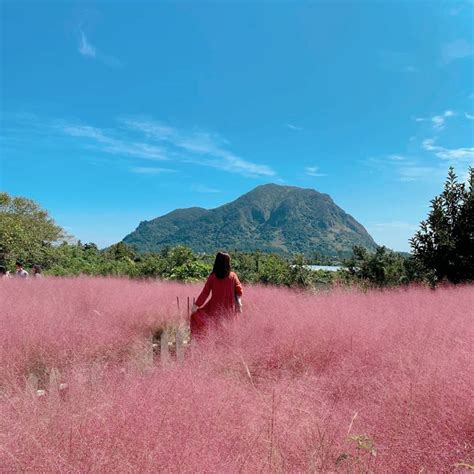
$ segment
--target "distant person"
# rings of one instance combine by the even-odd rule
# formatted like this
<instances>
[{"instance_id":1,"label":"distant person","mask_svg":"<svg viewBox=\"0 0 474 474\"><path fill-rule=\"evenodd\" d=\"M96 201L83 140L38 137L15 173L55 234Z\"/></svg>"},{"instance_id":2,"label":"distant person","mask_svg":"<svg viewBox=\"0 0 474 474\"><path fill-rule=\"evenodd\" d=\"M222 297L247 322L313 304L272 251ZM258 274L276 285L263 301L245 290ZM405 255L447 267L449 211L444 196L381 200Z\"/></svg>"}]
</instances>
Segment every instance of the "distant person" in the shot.
<instances>
[{"instance_id":1,"label":"distant person","mask_svg":"<svg viewBox=\"0 0 474 474\"><path fill-rule=\"evenodd\" d=\"M9 273L4 266L0 266L0 279L5 279L10 277Z\"/></svg>"},{"instance_id":2,"label":"distant person","mask_svg":"<svg viewBox=\"0 0 474 474\"><path fill-rule=\"evenodd\" d=\"M43 278L43 275L42 270L40 265L36 264L34 266L33 264L32 273L34 278Z\"/></svg>"},{"instance_id":3,"label":"distant person","mask_svg":"<svg viewBox=\"0 0 474 474\"><path fill-rule=\"evenodd\" d=\"M242 286L236 274L231 271L230 256L226 253L219 252L216 256L212 272L209 276L201 293L193 305L191 317L191 332L192 336L200 335L209 325L216 322L221 318L229 317L233 312L240 313L242 312L241 296L243 291ZM211 293L211 298L206 302Z\"/></svg>"},{"instance_id":4,"label":"distant person","mask_svg":"<svg viewBox=\"0 0 474 474\"><path fill-rule=\"evenodd\" d=\"M28 278L29 274L23 267L23 264L20 262L16 262L16 268L15 277L20 278L24 278L24 279Z\"/></svg>"}]
</instances>

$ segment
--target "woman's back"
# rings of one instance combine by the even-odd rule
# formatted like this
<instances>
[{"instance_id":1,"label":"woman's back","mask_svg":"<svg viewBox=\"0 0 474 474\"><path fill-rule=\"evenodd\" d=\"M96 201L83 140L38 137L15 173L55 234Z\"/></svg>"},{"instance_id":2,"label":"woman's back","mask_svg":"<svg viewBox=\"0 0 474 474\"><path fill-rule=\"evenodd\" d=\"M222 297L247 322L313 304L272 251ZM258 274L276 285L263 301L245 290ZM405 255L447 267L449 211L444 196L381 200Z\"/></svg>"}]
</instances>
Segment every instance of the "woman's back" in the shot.
<instances>
[{"instance_id":1,"label":"woman's back","mask_svg":"<svg viewBox=\"0 0 474 474\"><path fill-rule=\"evenodd\" d=\"M234 272L230 272L229 275L223 278L219 278L215 273L211 273L201 293L196 301L196 305L199 307L209 315L214 314L220 311L229 311L234 309L235 296L242 296L242 287L238 278ZM211 298L208 303L204 305L208 297L212 293Z\"/></svg>"},{"instance_id":2,"label":"woman's back","mask_svg":"<svg viewBox=\"0 0 474 474\"><path fill-rule=\"evenodd\" d=\"M242 294L242 286L236 274L231 271L230 260L230 256L225 253L219 252L216 257L212 272L209 276L201 293L195 302L190 320L190 327L192 336L194 337L200 334L211 324L218 322L220 318L228 316L235 310L239 313L243 312L240 298ZM211 298L206 302L210 294Z\"/></svg>"}]
</instances>

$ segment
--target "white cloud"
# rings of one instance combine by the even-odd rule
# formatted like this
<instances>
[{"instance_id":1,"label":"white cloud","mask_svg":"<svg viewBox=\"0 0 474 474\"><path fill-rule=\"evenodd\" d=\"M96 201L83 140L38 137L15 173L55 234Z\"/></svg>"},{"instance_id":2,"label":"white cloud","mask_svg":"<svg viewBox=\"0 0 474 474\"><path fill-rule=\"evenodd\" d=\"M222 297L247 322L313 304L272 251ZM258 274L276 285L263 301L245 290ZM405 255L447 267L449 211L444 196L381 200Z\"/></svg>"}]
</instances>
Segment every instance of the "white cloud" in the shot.
<instances>
[{"instance_id":1,"label":"white cloud","mask_svg":"<svg viewBox=\"0 0 474 474\"><path fill-rule=\"evenodd\" d=\"M392 222L380 223L376 223L375 225L376 227L389 228L404 229L412 231L416 230L418 227L418 225L401 221L390 221Z\"/></svg>"},{"instance_id":2,"label":"white cloud","mask_svg":"<svg viewBox=\"0 0 474 474\"><path fill-rule=\"evenodd\" d=\"M85 139L104 152L117 155L122 155L153 160L168 160L172 157L176 161L187 163L193 163L251 177L272 176L277 175L270 166L254 163L243 159L226 149L228 142L218 135L207 132L182 132L161 123L149 120L135 119L120 120L125 125L130 135L130 130L143 133L150 142L146 142L123 138L126 133L122 130L106 130L85 125L56 124L55 128L61 130L64 134ZM121 138L115 137L120 133ZM160 142L158 145L152 142Z\"/></svg>"},{"instance_id":3,"label":"white cloud","mask_svg":"<svg viewBox=\"0 0 474 474\"><path fill-rule=\"evenodd\" d=\"M316 177L322 177L327 175L319 172L319 167L315 166L311 166L309 167L305 167L305 173L307 176Z\"/></svg>"},{"instance_id":4,"label":"white cloud","mask_svg":"<svg viewBox=\"0 0 474 474\"><path fill-rule=\"evenodd\" d=\"M162 148L147 143L121 140L109 135L101 129L84 125L60 125L55 128L58 128L66 135L88 139L94 142L99 149L107 153L118 155L125 155L139 158L155 160L168 160L166 153Z\"/></svg>"},{"instance_id":5,"label":"white cloud","mask_svg":"<svg viewBox=\"0 0 474 474\"><path fill-rule=\"evenodd\" d=\"M445 170L436 162L437 166L420 162L420 160L414 157L393 154L382 158L371 158L365 162L370 166L376 168L378 172L386 172L394 179L401 182L434 182L438 183L443 177Z\"/></svg>"},{"instance_id":6,"label":"white cloud","mask_svg":"<svg viewBox=\"0 0 474 474\"><path fill-rule=\"evenodd\" d=\"M146 119L133 119L126 119L121 121L125 126L133 130L142 132L149 138L166 144L168 150L181 153L184 151L188 154L182 161L189 162L251 177L268 176L276 176L275 171L269 166L254 163L243 159L231 152L227 149L229 142L216 134L208 132L196 131L188 132L175 129L157 121Z\"/></svg>"},{"instance_id":7,"label":"white cloud","mask_svg":"<svg viewBox=\"0 0 474 474\"><path fill-rule=\"evenodd\" d=\"M465 115L466 119L470 120L474 120L474 115L471 115L467 113L465 113Z\"/></svg>"},{"instance_id":8,"label":"white cloud","mask_svg":"<svg viewBox=\"0 0 474 474\"><path fill-rule=\"evenodd\" d=\"M104 53L100 51L94 46L90 43L84 32L80 29L80 34L78 50L82 56L90 58L97 59L108 66L115 67L122 67L122 62L118 59L113 56Z\"/></svg>"},{"instance_id":9,"label":"white cloud","mask_svg":"<svg viewBox=\"0 0 474 474\"><path fill-rule=\"evenodd\" d=\"M95 47L90 44L84 32L82 30L80 33L80 37L79 52L80 54L86 57L96 58L97 52Z\"/></svg>"},{"instance_id":10,"label":"white cloud","mask_svg":"<svg viewBox=\"0 0 474 474\"><path fill-rule=\"evenodd\" d=\"M122 119L121 121L126 127L141 131L145 134L150 138L159 139L166 139L169 137L177 135L177 131L173 128L166 125L158 121L152 121L145 119Z\"/></svg>"},{"instance_id":11,"label":"white cloud","mask_svg":"<svg viewBox=\"0 0 474 474\"><path fill-rule=\"evenodd\" d=\"M444 160L457 161L468 161L466 162L474 161L474 147L467 147L452 149L447 148L434 144L437 142L433 139L425 139L422 144L423 148L427 151L433 152L437 157Z\"/></svg>"},{"instance_id":12,"label":"white cloud","mask_svg":"<svg viewBox=\"0 0 474 474\"><path fill-rule=\"evenodd\" d=\"M454 116L454 114L451 110L447 110L441 115L436 115L431 118L432 123L435 130L440 130L444 129L445 125L446 118L448 118Z\"/></svg>"},{"instance_id":13,"label":"white cloud","mask_svg":"<svg viewBox=\"0 0 474 474\"><path fill-rule=\"evenodd\" d=\"M406 159L406 158L400 155L391 155L387 158L389 158L389 160L398 162L407 160Z\"/></svg>"},{"instance_id":14,"label":"white cloud","mask_svg":"<svg viewBox=\"0 0 474 474\"><path fill-rule=\"evenodd\" d=\"M434 116L433 118L432 116L433 127L438 130L444 128L444 124L445 120L444 117L440 116Z\"/></svg>"},{"instance_id":15,"label":"white cloud","mask_svg":"<svg viewBox=\"0 0 474 474\"><path fill-rule=\"evenodd\" d=\"M175 170L166 168L148 167L133 167L129 170L134 173L139 174L153 175L167 173L173 173L177 171Z\"/></svg>"},{"instance_id":16,"label":"white cloud","mask_svg":"<svg viewBox=\"0 0 474 474\"><path fill-rule=\"evenodd\" d=\"M398 180L403 182L424 181L430 181L434 178L437 179L442 174L442 170L438 168L429 166L423 166L416 164L411 164L402 166L397 169L398 175L399 175Z\"/></svg>"},{"instance_id":17,"label":"white cloud","mask_svg":"<svg viewBox=\"0 0 474 474\"><path fill-rule=\"evenodd\" d=\"M304 128L291 124L292 123L288 123L287 122L286 127L294 131L302 131L303 129Z\"/></svg>"},{"instance_id":18,"label":"white cloud","mask_svg":"<svg viewBox=\"0 0 474 474\"><path fill-rule=\"evenodd\" d=\"M210 194L218 193L222 192L221 190L210 187L209 187L202 185L193 185L192 187L191 185L191 190L195 191L199 193Z\"/></svg>"},{"instance_id":19,"label":"white cloud","mask_svg":"<svg viewBox=\"0 0 474 474\"><path fill-rule=\"evenodd\" d=\"M443 64L448 64L455 60L462 59L470 56L474 54L474 49L471 43L464 39L458 39L449 43L445 43L442 47L441 54Z\"/></svg>"},{"instance_id":20,"label":"white cloud","mask_svg":"<svg viewBox=\"0 0 474 474\"><path fill-rule=\"evenodd\" d=\"M438 115L435 115L429 118L419 117L415 117L415 121L418 122L425 122L427 121L432 123L433 129L439 131L444 129L445 127L446 119L455 116L455 113L451 110L445 110L442 114Z\"/></svg>"},{"instance_id":21,"label":"white cloud","mask_svg":"<svg viewBox=\"0 0 474 474\"><path fill-rule=\"evenodd\" d=\"M424 149L428 151L434 151L439 147L434 146L435 140L433 139L425 139L422 144L423 148Z\"/></svg>"}]
</instances>

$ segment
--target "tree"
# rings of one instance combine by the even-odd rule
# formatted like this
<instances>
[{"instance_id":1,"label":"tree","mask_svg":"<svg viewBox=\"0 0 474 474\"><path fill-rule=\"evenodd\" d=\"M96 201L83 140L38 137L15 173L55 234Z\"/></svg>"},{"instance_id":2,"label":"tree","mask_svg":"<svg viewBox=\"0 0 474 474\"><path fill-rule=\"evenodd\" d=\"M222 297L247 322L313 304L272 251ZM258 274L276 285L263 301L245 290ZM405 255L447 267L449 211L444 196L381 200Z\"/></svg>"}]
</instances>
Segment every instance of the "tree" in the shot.
<instances>
[{"instance_id":1,"label":"tree","mask_svg":"<svg viewBox=\"0 0 474 474\"><path fill-rule=\"evenodd\" d=\"M117 260L134 261L137 259L138 255L132 247L123 242L119 242L114 244L107 248L104 252L104 256L108 259L113 260ZM88 249L89 250L93 249L90 245L94 245L96 249L97 247L93 244L90 243L83 246L84 250Z\"/></svg>"},{"instance_id":2,"label":"tree","mask_svg":"<svg viewBox=\"0 0 474 474\"><path fill-rule=\"evenodd\" d=\"M366 248L359 246L353 246L353 256L344 262L344 266L347 267L349 275L357 280L364 281L376 286L391 286L406 283L410 280L407 269L410 260L403 257L403 256L382 246L377 247L376 252L369 252Z\"/></svg>"},{"instance_id":3,"label":"tree","mask_svg":"<svg viewBox=\"0 0 474 474\"><path fill-rule=\"evenodd\" d=\"M63 229L55 223L48 213L32 200L22 197L13 197L3 191L0 195L0 258L1 264L11 268L17 259L27 264L39 263L43 266L47 264L53 250L53 243L66 236Z\"/></svg>"},{"instance_id":4,"label":"tree","mask_svg":"<svg viewBox=\"0 0 474 474\"><path fill-rule=\"evenodd\" d=\"M459 253L459 272L465 279L470 281L474 280L474 168L470 167L469 171L466 194L464 199L464 203L461 209L459 217L459 224L456 231L457 249Z\"/></svg>"},{"instance_id":5,"label":"tree","mask_svg":"<svg viewBox=\"0 0 474 474\"><path fill-rule=\"evenodd\" d=\"M442 193L431 201L431 210L426 220L421 222L420 228L410 242L415 260L423 269L427 278L433 283L446 279L451 282L456 283L474 279L474 168L469 169L468 187L463 183L459 183L453 168L451 167Z\"/></svg>"}]
</instances>

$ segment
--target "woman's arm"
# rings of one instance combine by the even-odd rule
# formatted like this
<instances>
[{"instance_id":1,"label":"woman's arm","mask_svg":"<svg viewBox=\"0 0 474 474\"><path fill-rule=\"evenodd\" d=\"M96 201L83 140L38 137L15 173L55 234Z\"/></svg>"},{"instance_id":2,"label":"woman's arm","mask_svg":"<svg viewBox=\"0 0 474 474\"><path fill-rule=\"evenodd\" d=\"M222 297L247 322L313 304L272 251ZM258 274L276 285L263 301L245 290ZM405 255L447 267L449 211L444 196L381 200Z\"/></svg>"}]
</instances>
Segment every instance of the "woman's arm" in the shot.
<instances>
[{"instance_id":1,"label":"woman's arm","mask_svg":"<svg viewBox=\"0 0 474 474\"><path fill-rule=\"evenodd\" d=\"M242 304L241 297L243 293L243 289L241 284L236 274L234 274L234 290L235 304L235 308L236 312L241 313L242 313Z\"/></svg>"},{"instance_id":2,"label":"woman's arm","mask_svg":"<svg viewBox=\"0 0 474 474\"><path fill-rule=\"evenodd\" d=\"M235 294L241 297L243 293L243 288L240 281L239 280L238 276L234 273L234 278Z\"/></svg>"},{"instance_id":3,"label":"woman's arm","mask_svg":"<svg viewBox=\"0 0 474 474\"><path fill-rule=\"evenodd\" d=\"M195 302L196 307L201 307L206 301L210 293L212 288L213 274L211 274L208 278L202 291Z\"/></svg>"}]
</instances>

